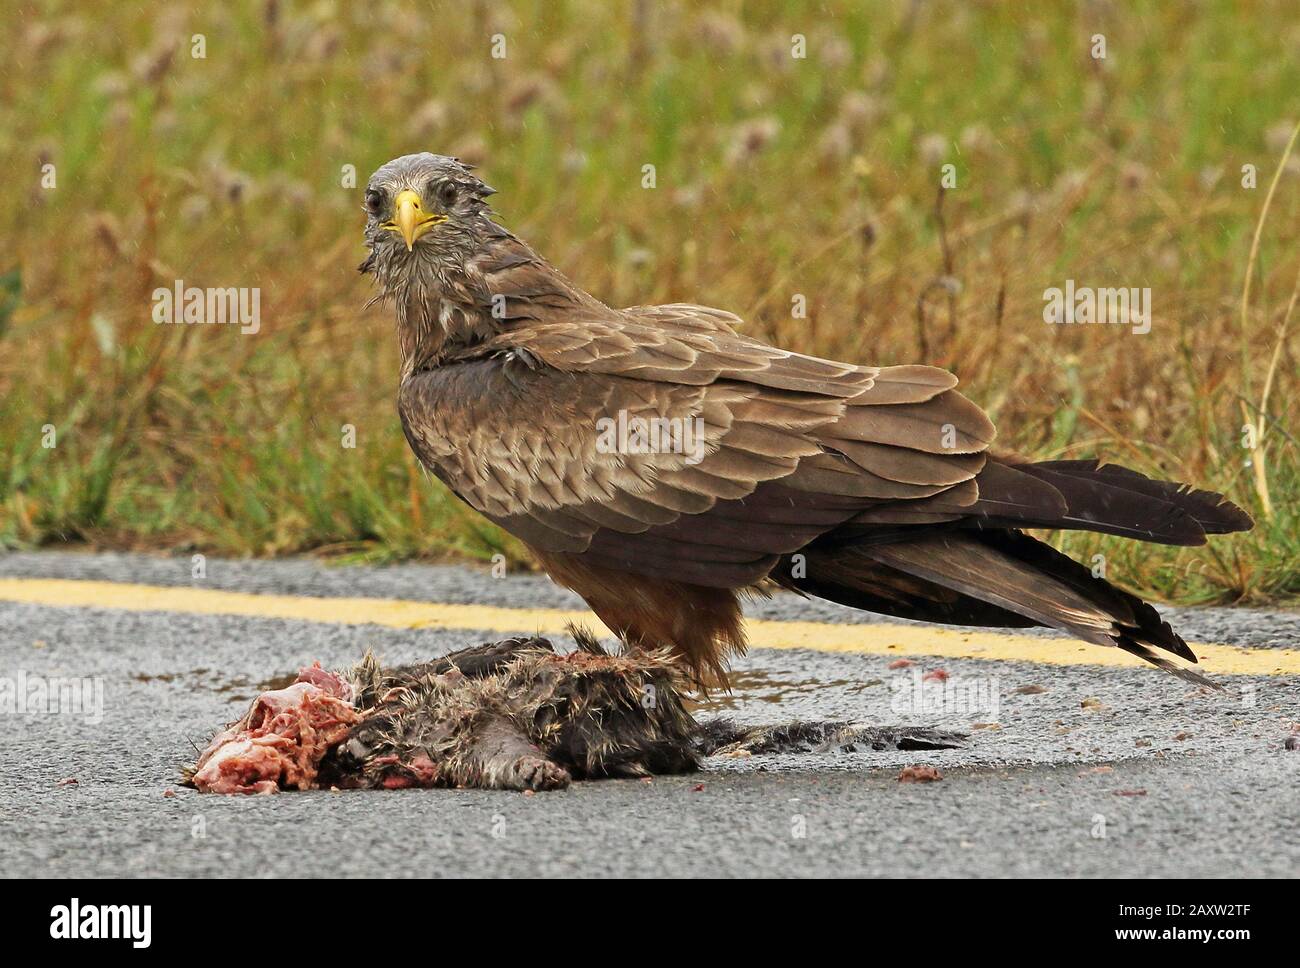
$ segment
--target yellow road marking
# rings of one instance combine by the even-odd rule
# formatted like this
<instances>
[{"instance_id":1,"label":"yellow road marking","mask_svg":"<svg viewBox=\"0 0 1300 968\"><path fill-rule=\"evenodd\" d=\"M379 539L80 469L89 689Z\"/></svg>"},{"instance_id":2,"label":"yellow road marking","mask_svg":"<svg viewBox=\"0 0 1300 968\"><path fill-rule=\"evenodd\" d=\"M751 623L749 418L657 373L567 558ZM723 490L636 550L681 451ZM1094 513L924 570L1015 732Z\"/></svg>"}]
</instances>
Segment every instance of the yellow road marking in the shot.
<instances>
[{"instance_id":1,"label":"yellow road marking","mask_svg":"<svg viewBox=\"0 0 1300 968\"><path fill-rule=\"evenodd\" d=\"M469 630L493 633L534 633L560 636L569 622L588 624L600 635L610 634L590 612L433 603L375 598L325 598L255 594L229 591L80 580L0 578L0 600L51 606L242 616L330 624L374 624L389 627ZM1141 666L1146 664L1123 652L1071 640L1047 640L1024 635L887 624L845 624L751 620L746 624L751 645L759 649L808 649L826 652L1026 661L1054 665ZM1265 675L1300 673L1300 649L1251 649L1213 643L1191 643L1206 673Z\"/></svg>"}]
</instances>

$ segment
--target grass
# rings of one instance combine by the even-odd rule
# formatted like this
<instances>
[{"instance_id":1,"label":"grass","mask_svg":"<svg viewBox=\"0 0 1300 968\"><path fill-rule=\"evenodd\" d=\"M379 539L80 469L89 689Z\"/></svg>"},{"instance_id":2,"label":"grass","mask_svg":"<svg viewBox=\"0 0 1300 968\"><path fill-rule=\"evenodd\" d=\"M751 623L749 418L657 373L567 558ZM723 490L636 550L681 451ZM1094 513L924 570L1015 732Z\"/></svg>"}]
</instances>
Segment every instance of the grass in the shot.
<instances>
[{"instance_id":1,"label":"grass","mask_svg":"<svg viewBox=\"0 0 1300 968\"><path fill-rule=\"evenodd\" d=\"M0 209L0 544L16 548L64 543L261 556L308 552L366 558L522 556L520 546L476 517L416 468L394 416L396 351L388 318L363 306L360 187L343 187L344 165L355 165L359 184L388 157L428 148L481 163L505 221L587 289L614 305L684 299L740 312L751 333L803 351L875 363L926 361L953 369L999 425L1002 445L1038 457L1102 455L1144 471L1224 491L1258 517L1255 532L1181 550L1069 534L1063 546L1085 559L1103 553L1111 579L1162 600L1275 602L1300 598L1300 477L1295 294L1300 275L1300 155L1286 150L1300 112L1299 30L1285 3L1108 4L818 3L402 3L125 5L22 2L0 41L0 158L8 183ZM153 325L151 292L181 277L187 285L261 287L262 331ZM1147 336L1116 326L1046 326L1042 291L1072 278L1078 285L1150 287L1154 322ZM939 193L941 165L955 165L957 187ZM1106 35L1106 59L1089 56L1093 34ZM806 36L807 58L791 57L791 35ZM506 58L489 56L496 33L506 37ZM206 58L192 58L193 34L204 35ZM53 164L57 186L42 188L43 164ZM1242 187L1245 164L1256 166L1257 187ZM641 187L645 164L655 165L656 187ZM806 319L791 315L796 294L806 298Z\"/></svg>"}]
</instances>

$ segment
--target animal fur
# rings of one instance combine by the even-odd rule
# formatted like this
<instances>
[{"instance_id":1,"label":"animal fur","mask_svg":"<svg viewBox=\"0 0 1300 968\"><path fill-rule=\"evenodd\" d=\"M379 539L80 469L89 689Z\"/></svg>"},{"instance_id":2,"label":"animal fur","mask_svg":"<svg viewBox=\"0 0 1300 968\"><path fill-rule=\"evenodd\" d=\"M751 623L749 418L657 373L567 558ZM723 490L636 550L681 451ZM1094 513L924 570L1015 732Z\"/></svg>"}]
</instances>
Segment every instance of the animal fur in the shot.
<instances>
[{"instance_id":1,"label":"animal fur","mask_svg":"<svg viewBox=\"0 0 1300 968\"><path fill-rule=\"evenodd\" d=\"M310 788L389 789L412 787L457 787L539 791L565 788L573 780L686 773L698 770L704 757L860 749L939 749L962 745L964 737L923 728L864 728L848 722L813 722L748 728L721 717L698 725L682 701L685 682L680 666L667 656L638 652L608 655L588 632L574 629L577 651L558 655L547 639L521 637L462 650L426 664L383 669L371 653L343 675L307 668L293 686L257 697L247 715L217 734L196 765L183 771L186 782L206 792L258 793ZM334 694L346 692L351 701L344 703Z\"/></svg>"},{"instance_id":2,"label":"animal fur","mask_svg":"<svg viewBox=\"0 0 1300 968\"><path fill-rule=\"evenodd\" d=\"M322 764L322 778L337 785L354 787L455 786L537 790L564 787L573 779L689 772L699 767L692 737L697 725L682 703L680 674L664 655L608 655L584 635L581 649L559 656L546 639L517 639L477 647L422 666L383 670L370 655L350 674L364 719Z\"/></svg>"}]
</instances>

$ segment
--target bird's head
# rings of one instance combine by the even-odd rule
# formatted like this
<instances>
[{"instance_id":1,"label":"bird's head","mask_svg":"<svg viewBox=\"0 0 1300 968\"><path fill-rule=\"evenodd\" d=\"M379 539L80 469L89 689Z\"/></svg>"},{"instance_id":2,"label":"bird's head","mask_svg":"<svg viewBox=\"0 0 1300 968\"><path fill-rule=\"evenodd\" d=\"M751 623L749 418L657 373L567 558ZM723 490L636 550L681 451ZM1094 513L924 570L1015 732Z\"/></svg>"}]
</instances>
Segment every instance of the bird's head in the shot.
<instances>
[{"instance_id":1,"label":"bird's head","mask_svg":"<svg viewBox=\"0 0 1300 968\"><path fill-rule=\"evenodd\" d=\"M378 289L370 304L386 300L394 306L404 373L411 373L459 347L477 345L520 318L530 318L542 310L529 308L544 301L547 313L567 302L592 313L604 308L597 300L575 287L526 244L494 220L486 199L495 192L458 159L427 153L402 156L380 167L368 180L365 197L367 258L359 269L373 274Z\"/></svg>"},{"instance_id":2,"label":"bird's head","mask_svg":"<svg viewBox=\"0 0 1300 968\"><path fill-rule=\"evenodd\" d=\"M495 191L472 173L471 167L454 158L428 153L401 156L380 167L369 179L363 204L367 215L365 239L372 253L361 269L374 270L381 280L408 274L411 269L423 264L436 270L461 265L474 252L490 222L490 210L485 199Z\"/></svg>"}]
</instances>

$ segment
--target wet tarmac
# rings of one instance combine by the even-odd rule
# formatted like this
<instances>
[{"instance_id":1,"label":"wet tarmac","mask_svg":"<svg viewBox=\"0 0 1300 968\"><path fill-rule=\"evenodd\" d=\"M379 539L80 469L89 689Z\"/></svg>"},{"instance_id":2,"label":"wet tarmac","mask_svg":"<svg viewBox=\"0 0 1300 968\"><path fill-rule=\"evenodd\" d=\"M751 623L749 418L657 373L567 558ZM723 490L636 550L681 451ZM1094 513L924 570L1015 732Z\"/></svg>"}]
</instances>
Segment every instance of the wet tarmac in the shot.
<instances>
[{"instance_id":1,"label":"wet tarmac","mask_svg":"<svg viewBox=\"0 0 1300 968\"><path fill-rule=\"evenodd\" d=\"M641 781L601 781L536 796L480 791L328 792L249 798L206 797L179 786L179 768L218 726L240 714L258 690L283 684L302 665L350 666L368 646L390 663L419 661L492 637L472 631L412 630L246 618L0 603L0 675L8 681L97 683L100 699L52 713L4 713L6 755L0 759L0 868L12 875L291 875L328 860L329 873L368 875L862 875L1293 876L1300 867L1300 752L1285 749L1300 728L1300 683L1288 676L1228 676L1224 693L1211 693L1151 670L972 660L915 660L810 650L757 650L736 663L735 692L701 703L696 716L726 715L753 725L801 719L843 719L871 725L929 725L970 735L963 749L906 752L890 750L712 757L701 774ZM570 607L573 599L531 575L496 581L473 569L420 567L346 571L309 562L209 562L213 586L287 594L362 595ZM189 560L55 554L0 557L0 573L189 585ZM1215 641L1295 646L1293 614L1179 613L1184 629L1218 629ZM758 605L766 617L826 621L823 605L780 599ZM933 767L943 778L935 782L899 782L908 767Z\"/></svg>"}]
</instances>

